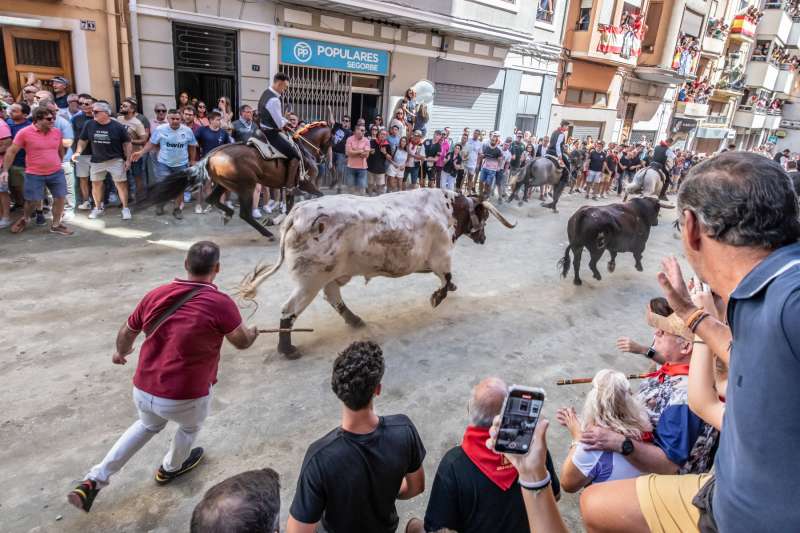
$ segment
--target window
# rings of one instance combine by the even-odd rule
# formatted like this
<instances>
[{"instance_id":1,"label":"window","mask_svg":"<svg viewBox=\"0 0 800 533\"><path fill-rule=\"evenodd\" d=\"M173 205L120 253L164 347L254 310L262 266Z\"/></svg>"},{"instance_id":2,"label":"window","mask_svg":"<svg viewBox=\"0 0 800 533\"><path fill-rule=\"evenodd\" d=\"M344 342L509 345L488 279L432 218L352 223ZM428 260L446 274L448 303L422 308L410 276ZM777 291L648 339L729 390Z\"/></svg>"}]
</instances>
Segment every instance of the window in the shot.
<instances>
[{"instance_id":1,"label":"window","mask_svg":"<svg viewBox=\"0 0 800 533\"><path fill-rule=\"evenodd\" d=\"M515 127L519 130L535 133L536 129L536 123L537 119L536 115L517 115L515 123Z\"/></svg>"},{"instance_id":2,"label":"window","mask_svg":"<svg viewBox=\"0 0 800 533\"><path fill-rule=\"evenodd\" d=\"M520 88L520 92L527 93L537 94L541 94L542 90L543 78L541 75L535 75L523 73Z\"/></svg>"},{"instance_id":3,"label":"window","mask_svg":"<svg viewBox=\"0 0 800 533\"><path fill-rule=\"evenodd\" d=\"M537 10L536 19L541 22L552 23L553 21L556 0L537 0Z\"/></svg>"},{"instance_id":4,"label":"window","mask_svg":"<svg viewBox=\"0 0 800 533\"><path fill-rule=\"evenodd\" d=\"M576 31L588 31L590 26L592 6L592 0L581 0L578 18L576 24Z\"/></svg>"},{"instance_id":5,"label":"window","mask_svg":"<svg viewBox=\"0 0 800 533\"><path fill-rule=\"evenodd\" d=\"M700 38L703 21L703 15L697 14L690 11L686 10L684 14L680 29L680 32L697 38Z\"/></svg>"},{"instance_id":6,"label":"window","mask_svg":"<svg viewBox=\"0 0 800 533\"><path fill-rule=\"evenodd\" d=\"M615 0L602 0L598 14L597 19L597 24L603 24L608 25L612 24L615 7Z\"/></svg>"},{"instance_id":7,"label":"window","mask_svg":"<svg viewBox=\"0 0 800 533\"><path fill-rule=\"evenodd\" d=\"M587 106L599 106L603 107L607 106L607 95L606 93L589 90L577 89L567 89L566 102Z\"/></svg>"},{"instance_id":8,"label":"window","mask_svg":"<svg viewBox=\"0 0 800 533\"><path fill-rule=\"evenodd\" d=\"M716 18L717 16L718 11L719 7L719 4L717 0L712 0L710 3L709 13L709 17L712 18Z\"/></svg>"},{"instance_id":9,"label":"window","mask_svg":"<svg viewBox=\"0 0 800 533\"><path fill-rule=\"evenodd\" d=\"M663 3L659 2L655 3L652 3L647 11L646 24L648 29L644 37L642 44L642 51L645 53L653 53L663 8Z\"/></svg>"}]
</instances>

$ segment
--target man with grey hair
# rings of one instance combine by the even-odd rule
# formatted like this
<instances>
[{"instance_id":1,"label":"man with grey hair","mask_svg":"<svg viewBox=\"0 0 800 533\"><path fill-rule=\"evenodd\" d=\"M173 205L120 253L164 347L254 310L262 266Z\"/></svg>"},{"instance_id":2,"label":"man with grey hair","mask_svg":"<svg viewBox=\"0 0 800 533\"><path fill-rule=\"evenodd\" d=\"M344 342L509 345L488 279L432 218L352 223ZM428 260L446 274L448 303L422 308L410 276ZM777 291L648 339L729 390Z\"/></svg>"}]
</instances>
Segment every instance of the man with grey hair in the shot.
<instances>
[{"instance_id":1,"label":"man with grey hair","mask_svg":"<svg viewBox=\"0 0 800 533\"><path fill-rule=\"evenodd\" d=\"M500 412L508 391L506 383L498 377L487 377L474 387L468 404L469 422L460 445L449 450L439 464L426 511L424 523L417 518L412 518L405 530L409 533L431 532L447 529L465 533L476 533L490 531L513 533L530 531L516 469L503 456L488 449L486 443L493 420ZM557 499L560 493L560 485L549 452L547 456L547 469L552 479L552 489Z\"/></svg>"},{"instance_id":2,"label":"man with grey hair","mask_svg":"<svg viewBox=\"0 0 800 533\"><path fill-rule=\"evenodd\" d=\"M665 259L657 280L675 313L707 348L729 366L730 385L727 389L724 417L713 474L675 476L653 475L589 487L581 497L581 509L588 531L721 531L739 533L754 531L795 531L800 520L800 508L796 504L796 453L791 444L800 434L800 418L794 415L800 408L800 271L800 225L797 198L789 178L778 163L754 153L728 151L695 166L680 188L678 199L679 222L685 258L696 273L727 304L727 325L693 303L676 258Z\"/></svg>"}]
</instances>

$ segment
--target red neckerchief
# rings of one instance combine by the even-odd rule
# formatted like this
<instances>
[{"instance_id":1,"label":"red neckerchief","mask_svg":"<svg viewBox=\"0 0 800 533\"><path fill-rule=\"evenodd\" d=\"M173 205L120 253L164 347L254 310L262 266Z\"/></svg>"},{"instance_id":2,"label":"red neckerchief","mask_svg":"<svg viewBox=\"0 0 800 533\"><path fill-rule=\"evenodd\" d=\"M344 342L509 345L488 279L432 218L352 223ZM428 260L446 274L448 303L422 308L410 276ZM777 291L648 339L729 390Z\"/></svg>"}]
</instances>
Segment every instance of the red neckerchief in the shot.
<instances>
[{"instance_id":1,"label":"red neckerchief","mask_svg":"<svg viewBox=\"0 0 800 533\"><path fill-rule=\"evenodd\" d=\"M667 376L679 376L688 375L689 371L689 363L672 363L666 362L657 371L646 374L645 377L650 378L654 377L658 379L659 383L663 383Z\"/></svg>"},{"instance_id":2,"label":"red neckerchief","mask_svg":"<svg viewBox=\"0 0 800 533\"><path fill-rule=\"evenodd\" d=\"M507 491L514 483L517 478L518 474L513 465L503 455L486 448L486 441L489 437L489 429L472 426L468 426L464 434L461 448L478 469L503 491Z\"/></svg>"}]
</instances>

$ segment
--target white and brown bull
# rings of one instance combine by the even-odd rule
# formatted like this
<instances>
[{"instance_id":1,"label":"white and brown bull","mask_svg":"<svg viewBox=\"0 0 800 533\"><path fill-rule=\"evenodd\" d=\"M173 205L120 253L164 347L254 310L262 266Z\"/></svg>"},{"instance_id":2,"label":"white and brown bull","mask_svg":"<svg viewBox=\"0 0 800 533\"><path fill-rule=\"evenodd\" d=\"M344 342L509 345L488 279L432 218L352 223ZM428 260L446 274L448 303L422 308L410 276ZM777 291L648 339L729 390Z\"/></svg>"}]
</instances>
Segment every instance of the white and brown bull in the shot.
<instances>
[{"instance_id":1,"label":"white and brown bull","mask_svg":"<svg viewBox=\"0 0 800 533\"><path fill-rule=\"evenodd\" d=\"M491 203L439 189L418 189L368 198L345 195L328 196L300 203L291 211L282 225L279 261L271 268L260 266L243 281L239 294L246 299L253 299L260 284L275 273L285 261L296 285L282 309L280 328L290 329L297 318L322 289L325 298L351 327L361 327L365 322L346 307L339 289L356 276L363 276L367 281L374 277L400 277L416 273L434 273L442 283L430 298L431 305L437 307L456 286L452 283L451 260L455 241L462 235L467 235L479 245L485 242L485 225L490 213L508 228L516 226L503 217ZM301 356L292 344L290 333L280 333L278 351L290 359Z\"/></svg>"}]
</instances>

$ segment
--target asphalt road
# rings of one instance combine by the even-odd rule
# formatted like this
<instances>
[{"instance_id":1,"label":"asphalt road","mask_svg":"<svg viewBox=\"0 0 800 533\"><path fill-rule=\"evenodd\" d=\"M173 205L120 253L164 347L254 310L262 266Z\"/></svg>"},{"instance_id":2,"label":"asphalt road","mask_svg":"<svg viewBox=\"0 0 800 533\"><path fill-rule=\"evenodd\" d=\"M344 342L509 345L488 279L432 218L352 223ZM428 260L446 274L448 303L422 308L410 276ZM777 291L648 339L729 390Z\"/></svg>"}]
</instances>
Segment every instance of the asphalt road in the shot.
<instances>
[{"instance_id":1,"label":"asphalt road","mask_svg":"<svg viewBox=\"0 0 800 533\"><path fill-rule=\"evenodd\" d=\"M65 495L135 419L130 389L136 356L124 368L111 363L116 331L146 291L182 274L183 256L191 242L211 238L223 247L219 287L230 291L259 261L274 261L278 250L237 219L223 227L220 214L186 215L185 221L139 213L127 224L111 209L102 220L75 219L76 236L64 239L35 227L18 236L0 232L0 271L2 275L0 349L0 475L5 487L0 496L0 531L187 531L192 508L211 485L237 472L267 466L277 469L282 478L282 524L286 519L306 446L339 424L339 405L329 386L334 355L355 339L373 339L383 346L386 362L384 393L375 401L379 414L405 413L414 421L429 452L424 462L429 488L440 457L459 442L466 424L466 407L471 387L482 378L494 374L510 382L546 388L548 396L543 413L553 420L557 406L581 406L587 386L555 387L557 377L591 376L602 367L637 373L647 368L644 358L617 353L614 342L623 333L647 343L651 335L644 319L644 304L659 291L655 279L660 257L681 251L670 224L675 212L665 212L650 236L642 273L635 271L631 254L619 255L616 272L607 275L603 258L603 281L595 281L584 264L582 288L558 277L556 262L564 253L567 218L588 199L564 195L559 215L537 206L503 206L502 211L520 224L510 231L491 219L485 245L479 246L464 238L457 243L453 271L458 290L433 310L428 298L439 285L435 275L417 275L399 279L374 279L366 286L357 278L343 289L344 300L369 326L352 331L319 295L297 322L296 327L313 327L316 332L295 335L295 344L305 352L302 360L287 361L275 352L276 337L263 335L251 349L240 352L225 344L211 414L197 441L208 453L199 469L166 487L157 487L152 478L175 428L171 425L148 443L101 493L88 516L66 504ZM258 308L243 310L249 321L263 327L277 327L281 306L292 288L284 270L261 286ZM547 439L556 462L563 462L570 439L567 431L554 423ZM410 516L423 516L428 497L424 495L398 504L402 527ZM572 530L580 530L577 498L566 495L559 504Z\"/></svg>"}]
</instances>

